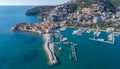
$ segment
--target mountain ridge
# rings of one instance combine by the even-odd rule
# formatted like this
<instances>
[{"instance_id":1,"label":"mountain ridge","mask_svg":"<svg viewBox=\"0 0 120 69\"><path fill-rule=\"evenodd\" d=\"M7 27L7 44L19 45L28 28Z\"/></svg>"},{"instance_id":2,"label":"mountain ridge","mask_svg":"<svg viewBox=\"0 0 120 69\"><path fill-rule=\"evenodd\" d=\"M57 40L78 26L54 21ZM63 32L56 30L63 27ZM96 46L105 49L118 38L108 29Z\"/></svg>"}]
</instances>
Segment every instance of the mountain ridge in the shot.
<instances>
[{"instance_id":1,"label":"mountain ridge","mask_svg":"<svg viewBox=\"0 0 120 69\"><path fill-rule=\"evenodd\" d=\"M119 8L120 4L119 6L120 2L117 0L71 0L68 2L63 4L68 4L70 8L71 7L73 9L74 9L74 11L87 7L88 7L92 4L102 4L104 6L104 10L107 11L115 12L116 10L120 10L120 6ZM26 12L26 15L39 15L39 14L43 16L43 15L46 16L50 13L49 12L57 6L59 6L57 5L55 6L40 6L30 9L29 8ZM75 10L73 7L73 6L76 6Z\"/></svg>"}]
</instances>

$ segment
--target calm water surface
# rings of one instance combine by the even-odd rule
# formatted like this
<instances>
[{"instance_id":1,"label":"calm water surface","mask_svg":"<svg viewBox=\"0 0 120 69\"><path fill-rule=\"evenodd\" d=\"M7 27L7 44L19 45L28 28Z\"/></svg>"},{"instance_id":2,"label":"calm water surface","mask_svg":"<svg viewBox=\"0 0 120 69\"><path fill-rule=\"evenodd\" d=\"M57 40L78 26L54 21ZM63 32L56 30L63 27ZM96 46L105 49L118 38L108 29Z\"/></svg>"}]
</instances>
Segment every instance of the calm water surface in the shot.
<instances>
[{"instance_id":1,"label":"calm water surface","mask_svg":"<svg viewBox=\"0 0 120 69\"><path fill-rule=\"evenodd\" d=\"M58 58L60 62L60 64L55 66L49 66L47 63L48 61L43 48L44 42L42 35L35 34L31 33L23 32L14 32L10 31L10 28L14 25L20 22L42 22L37 19L37 16L25 16L25 13L27 9L34 7L35 6L0 6L0 69L120 69L120 36L116 36L116 40L115 45L98 42L89 40L90 37L93 37L93 33L92 32L89 34L83 33L83 35L81 36L73 35L71 34L73 30L75 30L76 29L69 28L65 31L60 34L62 34L69 39L70 42L73 42L78 44L78 46L76 46L78 60L77 63L74 59L70 60L69 58L69 54L71 53L70 49L70 45L59 44L56 46L56 50ZM106 38L106 37L108 34L104 32L103 32L100 37ZM62 47L63 49L63 51L58 51L58 47Z\"/></svg>"}]
</instances>

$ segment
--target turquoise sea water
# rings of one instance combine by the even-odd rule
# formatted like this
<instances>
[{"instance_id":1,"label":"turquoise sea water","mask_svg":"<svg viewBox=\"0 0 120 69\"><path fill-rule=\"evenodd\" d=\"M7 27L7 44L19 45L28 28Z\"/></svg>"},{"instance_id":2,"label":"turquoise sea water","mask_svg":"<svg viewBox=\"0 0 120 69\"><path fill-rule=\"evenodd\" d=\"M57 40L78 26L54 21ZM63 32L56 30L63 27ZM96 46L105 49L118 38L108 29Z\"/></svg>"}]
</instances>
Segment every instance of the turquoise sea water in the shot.
<instances>
[{"instance_id":1,"label":"turquoise sea water","mask_svg":"<svg viewBox=\"0 0 120 69\"><path fill-rule=\"evenodd\" d=\"M88 34L84 33L83 32L82 36L72 35L71 32L76 29L70 28L69 28L65 31L60 33L64 36L68 38L70 42L76 43L79 45L77 46L76 47L78 60L77 63L74 59L70 60L69 58L69 54L71 53L70 49L70 45L59 44L56 46L56 50L58 58L60 62L60 64L59 65L51 66L48 65L48 60L46 56L43 48L44 42L42 35L35 34L26 32L14 32L10 31L10 28L15 24L21 22L40 22L37 18L36 16L26 16L24 15L26 10L35 6L1 6L0 9L0 69L120 69L120 36L115 36L116 40L114 45L110 44L93 41L89 40L90 37L93 37L93 33ZM103 32L100 37L102 37L106 38L107 33ZM63 49L62 51L58 51L58 47L62 47Z\"/></svg>"}]
</instances>

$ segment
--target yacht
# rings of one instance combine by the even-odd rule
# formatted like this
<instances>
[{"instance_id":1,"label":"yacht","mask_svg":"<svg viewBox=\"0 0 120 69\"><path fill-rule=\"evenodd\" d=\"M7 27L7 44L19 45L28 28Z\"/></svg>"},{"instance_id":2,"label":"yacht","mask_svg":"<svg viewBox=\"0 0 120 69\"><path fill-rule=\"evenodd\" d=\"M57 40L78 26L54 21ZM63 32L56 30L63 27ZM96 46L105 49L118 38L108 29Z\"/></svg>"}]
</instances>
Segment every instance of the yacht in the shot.
<instances>
[{"instance_id":1,"label":"yacht","mask_svg":"<svg viewBox=\"0 0 120 69\"><path fill-rule=\"evenodd\" d=\"M112 33L108 36L108 40L109 42L114 44L114 39L115 41L114 37L114 33Z\"/></svg>"},{"instance_id":2,"label":"yacht","mask_svg":"<svg viewBox=\"0 0 120 69\"><path fill-rule=\"evenodd\" d=\"M98 36L102 33L100 32L101 31L97 32L96 36Z\"/></svg>"},{"instance_id":3,"label":"yacht","mask_svg":"<svg viewBox=\"0 0 120 69\"><path fill-rule=\"evenodd\" d=\"M90 29L89 29L85 32L89 34L91 31Z\"/></svg>"},{"instance_id":4,"label":"yacht","mask_svg":"<svg viewBox=\"0 0 120 69\"><path fill-rule=\"evenodd\" d=\"M61 40L63 41L67 41L69 39L65 37Z\"/></svg>"},{"instance_id":5,"label":"yacht","mask_svg":"<svg viewBox=\"0 0 120 69\"><path fill-rule=\"evenodd\" d=\"M80 29L73 31L72 35L73 34L76 34L80 31L82 30Z\"/></svg>"},{"instance_id":6,"label":"yacht","mask_svg":"<svg viewBox=\"0 0 120 69\"><path fill-rule=\"evenodd\" d=\"M94 35L97 35L98 31L96 31L98 30L94 31Z\"/></svg>"},{"instance_id":7,"label":"yacht","mask_svg":"<svg viewBox=\"0 0 120 69\"><path fill-rule=\"evenodd\" d=\"M77 30L73 31L72 35L73 34L77 34Z\"/></svg>"},{"instance_id":8,"label":"yacht","mask_svg":"<svg viewBox=\"0 0 120 69\"><path fill-rule=\"evenodd\" d=\"M100 39L96 39L99 40L97 41L104 42L104 39L100 38L102 39L98 38Z\"/></svg>"},{"instance_id":9,"label":"yacht","mask_svg":"<svg viewBox=\"0 0 120 69\"><path fill-rule=\"evenodd\" d=\"M67 29L64 27L62 28L60 28L59 31L65 31Z\"/></svg>"}]
</instances>

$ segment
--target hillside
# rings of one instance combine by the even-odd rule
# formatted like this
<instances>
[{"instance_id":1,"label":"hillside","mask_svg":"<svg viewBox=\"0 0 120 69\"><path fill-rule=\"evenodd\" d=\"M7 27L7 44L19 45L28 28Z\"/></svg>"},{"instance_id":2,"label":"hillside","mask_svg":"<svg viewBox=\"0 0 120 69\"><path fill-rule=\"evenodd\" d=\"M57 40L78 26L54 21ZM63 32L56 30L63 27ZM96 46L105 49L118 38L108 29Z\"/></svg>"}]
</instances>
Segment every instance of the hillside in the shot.
<instances>
[{"instance_id":1,"label":"hillside","mask_svg":"<svg viewBox=\"0 0 120 69\"><path fill-rule=\"evenodd\" d=\"M92 4L100 4L105 7L103 9L106 13L106 11L115 12L116 10L120 10L120 1L118 0L72 0L69 2L65 4L68 4L69 8L73 10L74 11L79 10L83 8L88 7ZM56 6L40 6L27 10L26 15L38 15L38 14L43 16L43 17L48 15L50 12L50 10L54 9Z\"/></svg>"},{"instance_id":2,"label":"hillside","mask_svg":"<svg viewBox=\"0 0 120 69\"><path fill-rule=\"evenodd\" d=\"M71 2L77 5L79 10L80 9L87 7L90 7L92 3L93 4L100 4L105 7L103 9L105 10L103 11L108 11L115 12L116 10L116 8L112 2L112 0L111 1L109 0L71 0ZM116 2L117 1L115 1L115 2ZM113 0L113 1L114 1L114 0Z\"/></svg>"},{"instance_id":3,"label":"hillside","mask_svg":"<svg viewBox=\"0 0 120 69\"><path fill-rule=\"evenodd\" d=\"M28 15L38 15L39 13L43 13L47 11L49 11L55 7L56 6L37 6L39 7L32 8L27 10L25 14Z\"/></svg>"},{"instance_id":4,"label":"hillside","mask_svg":"<svg viewBox=\"0 0 120 69\"><path fill-rule=\"evenodd\" d=\"M99 3L102 2L104 5L106 4L107 5L107 7L113 7L116 8L117 10L120 10L120 1L119 0L71 0L71 1L74 1L77 4L79 5L80 8L87 7L90 6L90 4L93 4L93 3ZM75 1L76 1L76 2Z\"/></svg>"}]
</instances>

